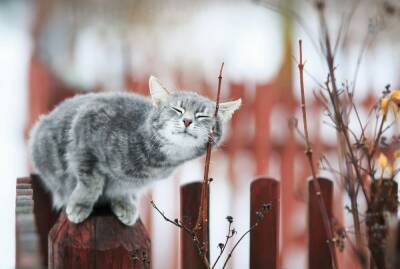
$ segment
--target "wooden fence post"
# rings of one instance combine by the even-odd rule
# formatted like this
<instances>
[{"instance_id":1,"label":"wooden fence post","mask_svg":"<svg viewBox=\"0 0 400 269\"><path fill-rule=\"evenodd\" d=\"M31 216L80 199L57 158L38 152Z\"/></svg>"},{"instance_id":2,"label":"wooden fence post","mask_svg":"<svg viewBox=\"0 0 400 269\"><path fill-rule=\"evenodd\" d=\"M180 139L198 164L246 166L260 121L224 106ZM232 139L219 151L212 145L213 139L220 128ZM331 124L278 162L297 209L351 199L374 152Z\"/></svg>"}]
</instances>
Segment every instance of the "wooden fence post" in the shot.
<instances>
[{"instance_id":1,"label":"wooden fence post","mask_svg":"<svg viewBox=\"0 0 400 269\"><path fill-rule=\"evenodd\" d=\"M314 187L313 182L309 180L308 185L308 268L311 269L322 269L320 268L328 269L332 268L332 263L328 243L328 237L325 230L317 198ZM320 185L322 195L329 218L332 220L333 184L329 179L323 178L317 178Z\"/></svg>"},{"instance_id":2,"label":"wooden fence post","mask_svg":"<svg viewBox=\"0 0 400 269\"><path fill-rule=\"evenodd\" d=\"M34 206L33 211L38 237L39 235L39 243L41 258L41 262L43 266L47 267L48 257L48 235L50 230L53 226L57 219L58 213L52 207L51 195L45 188L38 175L32 174L31 177L31 181L33 193Z\"/></svg>"},{"instance_id":3,"label":"wooden fence post","mask_svg":"<svg viewBox=\"0 0 400 269\"><path fill-rule=\"evenodd\" d=\"M109 209L97 208L87 220L80 224L72 224L67 218L64 212L61 213L59 218L49 233L49 269L63 269L76 268L99 269L135 269L150 268L150 240L144 227L140 220L133 226L127 226L123 224L111 213Z\"/></svg>"},{"instance_id":4,"label":"wooden fence post","mask_svg":"<svg viewBox=\"0 0 400 269\"><path fill-rule=\"evenodd\" d=\"M278 262L279 254L279 243L280 191L280 183L274 179L270 178L258 178L251 183L250 204L250 227L256 223L256 211L260 210L263 204L271 204L272 206L270 211L266 214L264 218L259 224L250 234L250 269L275 269L279 268Z\"/></svg>"},{"instance_id":5,"label":"wooden fence post","mask_svg":"<svg viewBox=\"0 0 400 269\"><path fill-rule=\"evenodd\" d=\"M200 203L202 183L198 182L187 184L181 187L180 196L181 211L180 218L185 224L192 229L194 228L197 219ZM206 268L199 256L196 247L194 246L192 237L190 236L181 229L181 238L180 236L181 244L181 269L202 269ZM205 238L200 238L200 240L204 242ZM206 227L207 231L210 227ZM208 235L207 242L209 237L209 233ZM209 253L207 253L207 254L209 258Z\"/></svg>"},{"instance_id":6,"label":"wooden fence post","mask_svg":"<svg viewBox=\"0 0 400 269\"><path fill-rule=\"evenodd\" d=\"M57 213L52 210L50 196L45 190L37 176L33 175L30 177L18 178L16 188L16 268L48 268L67 269L71 268L108 269L129 269L150 268L150 241L146 231L140 220L133 226L128 227L119 222L109 209L96 209L86 221L77 225L69 222L63 211L57 220Z\"/></svg>"}]
</instances>

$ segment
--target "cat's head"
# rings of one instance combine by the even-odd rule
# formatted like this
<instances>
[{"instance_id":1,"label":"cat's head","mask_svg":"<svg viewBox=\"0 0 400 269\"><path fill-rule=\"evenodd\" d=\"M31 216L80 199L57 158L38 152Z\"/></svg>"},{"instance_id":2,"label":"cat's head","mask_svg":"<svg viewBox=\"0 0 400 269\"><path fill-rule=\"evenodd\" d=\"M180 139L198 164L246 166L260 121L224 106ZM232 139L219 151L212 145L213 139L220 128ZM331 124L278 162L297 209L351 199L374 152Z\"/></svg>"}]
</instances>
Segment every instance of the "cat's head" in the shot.
<instances>
[{"instance_id":1,"label":"cat's head","mask_svg":"<svg viewBox=\"0 0 400 269\"><path fill-rule=\"evenodd\" d=\"M174 91L165 88L156 77L151 76L149 80L149 85L151 97L155 108L155 114L153 118L153 125L163 137L171 143L184 146L202 148L207 144L209 131L214 130L213 136L215 144L219 142L222 135L223 123L228 121L236 110L241 106L241 99L233 101L220 103L217 117L214 117L215 109L215 102L205 97L193 92Z\"/></svg>"}]
</instances>

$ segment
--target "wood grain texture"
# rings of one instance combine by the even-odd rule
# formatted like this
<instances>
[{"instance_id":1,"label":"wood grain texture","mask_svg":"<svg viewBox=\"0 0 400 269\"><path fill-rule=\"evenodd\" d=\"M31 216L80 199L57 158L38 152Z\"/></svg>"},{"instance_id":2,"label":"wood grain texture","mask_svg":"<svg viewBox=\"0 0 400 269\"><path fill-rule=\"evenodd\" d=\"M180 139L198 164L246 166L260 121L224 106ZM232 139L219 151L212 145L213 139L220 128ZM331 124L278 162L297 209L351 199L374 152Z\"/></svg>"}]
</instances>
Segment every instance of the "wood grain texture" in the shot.
<instances>
[{"instance_id":1,"label":"wood grain texture","mask_svg":"<svg viewBox=\"0 0 400 269\"><path fill-rule=\"evenodd\" d=\"M149 268L149 260L143 261L143 257L149 257L151 252L148 234L140 220L133 226L126 226L119 222L109 209L100 208L95 210L89 218L80 224L72 224L67 218L64 212L61 213L59 219L49 233L49 268L54 269L84 268L91 269L140 269Z\"/></svg>"},{"instance_id":2,"label":"wood grain texture","mask_svg":"<svg viewBox=\"0 0 400 269\"><path fill-rule=\"evenodd\" d=\"M32 174L31 179L33 194L34 205L33 209L34 213L35 224L37 228L37 234L39 239L39 243L41 258L41 263L43 267L47 267L48 255L48 234L50 230L53 226L57 219L58 213L52 207L51 195L45 188L38 175Z\"/></svg>"},{"instance_id":3,"label":"wood grain texture","mask_svg":"<svg viewBox=\"0 0 400 269\"><path fill-rule=\"evenodd\" d=\"M280 188L280 183L272 178L259 178L251 183L250 202L250 227L256 223L256 212L259 211L263 204L271 204L271 210L265 214L264 219L260 221L257 227L253 229L250 235L250 268L253 269L263 269L262 268L275 269L279 268L278 262L279 256L279 232Z\"/></svg>"},{"instance_id":4,"label":"wood grain texture","mask_svg":"<svg viewBox=\"0 0 400 269\"><path fill-rule=\"evenodd\" d=\"M184 222L186 226L187 226L193 229L196 222L200 204L201 193L202 183L198 182L187 184L181 187L180 201L181 203L181 211L180 220ZM181 269L202 269L206 268L199 256L197 249L194 245L192 237L186 233L181 229L181 233L180 237L181 243ZM199 238L203 241L206 238ZM207 231L210 227L206 227Z\"/></svg>"},{"instance_id":5,"label":"wood grain texture","mask_svg":"<svg viewBox=\"0 0 400 269\"><path fill-rule=\"evenodd\" d=\"M332 264L331 257L328 245L328 237L325 230L315 190L312 181L308 181L308 186L308 268L311 269L322 269L320 268L328 269L332 268ZM330 221L332 219L333 195L333 183L329 179L323 178L317 178L320 185L322 195Z\"/></svg>"}]
</instances>

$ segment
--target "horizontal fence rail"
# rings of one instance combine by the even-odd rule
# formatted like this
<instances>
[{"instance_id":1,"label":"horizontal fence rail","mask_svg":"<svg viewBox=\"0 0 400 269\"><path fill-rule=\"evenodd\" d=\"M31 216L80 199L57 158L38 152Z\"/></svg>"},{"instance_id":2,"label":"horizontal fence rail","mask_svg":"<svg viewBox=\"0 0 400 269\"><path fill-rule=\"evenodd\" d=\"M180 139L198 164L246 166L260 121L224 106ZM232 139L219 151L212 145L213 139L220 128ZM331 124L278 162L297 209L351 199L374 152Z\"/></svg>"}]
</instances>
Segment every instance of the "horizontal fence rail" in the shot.
<instances>
[{"instance_id":1,"label":"horizontal fence rail","mask_svg":"<svg viewBox=\"0 0 400 269\"><path fill-rule=\"evenodd\" d=\"M38 233L37 232L33 211L34 204L33 199L33 193L31 180L28 176L27 178L18 178L16 184L16 208L15 216L16 248L16 268L26 268L39 267L41 264Z\"/></svg>"}]
</instances>

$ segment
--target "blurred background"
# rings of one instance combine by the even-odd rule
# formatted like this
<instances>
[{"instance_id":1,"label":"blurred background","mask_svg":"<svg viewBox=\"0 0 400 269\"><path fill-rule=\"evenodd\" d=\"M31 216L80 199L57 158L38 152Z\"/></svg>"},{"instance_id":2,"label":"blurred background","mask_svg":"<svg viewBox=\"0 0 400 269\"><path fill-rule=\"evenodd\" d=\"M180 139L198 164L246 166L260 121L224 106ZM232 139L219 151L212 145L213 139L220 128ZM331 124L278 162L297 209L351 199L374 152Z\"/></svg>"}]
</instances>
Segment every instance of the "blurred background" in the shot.
<instances>
[{"instance_id":1,"label":"blurred background","mask_svg":"<svg viewBox=\"0 0 400 269\"><path fill-rule=\"evenodd\" d=\"M30 168L26 144L30 129L40 114L46 113L65 98L90 91L129 91L148 95L148 77L153 73L169 88L193 90L212 98L216 96L217 78L221 62L226 62L222 87L222 101L242 97L243 105L230 124L224 143L212 156L211 175L214 179L211 188L211 257L213 261L218 253L217 244L225 237L226 215L233 215L238 232L247 230L249 223L249 184L258 174L273 177L282 183L281 268L306 268L306 184L309 173L303 150L303 142L289 126L290 119L300 116L297 64L297 41L302 38L306 63L306 93L309 106L311 138L317 153L323 152L335 164L336 132L323 122L327 120L321 108L313 97L313 93L326 79L327 70L319 46L319 24L313 1L244 1L116 0L112 1L102 0L0 0L0 176L2 184L0 188L0 254L1 268L15 268L15 178L29 174ZM337 80L341 83L350 83L355 89L355 99L359 105L361 118L366 119L368 109L375 104L377 97L388 83L394 88L399 87L400 55L399 45L400 23L400 5L397 1L371 0L327 1L329 30L334 40L340 36L336 51ZM179 185L202 179L204 159L199 159L186 164L171 178L157 183L143 199L141 216L152 238L152 268L179 268L179 231L161 219L149 206L150 197L172 218L179 215ZM246 238L233 257L231 268L248 268L248 238ZM349 216L342 211L348 200L339 190L335 196L335 217L346 226ZM340 263L348 268L354 261L345 253L340 256Z\"/></svg>"}]
</instances>

